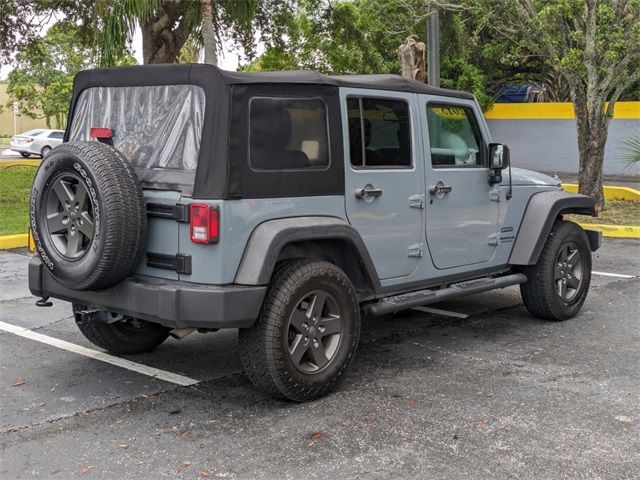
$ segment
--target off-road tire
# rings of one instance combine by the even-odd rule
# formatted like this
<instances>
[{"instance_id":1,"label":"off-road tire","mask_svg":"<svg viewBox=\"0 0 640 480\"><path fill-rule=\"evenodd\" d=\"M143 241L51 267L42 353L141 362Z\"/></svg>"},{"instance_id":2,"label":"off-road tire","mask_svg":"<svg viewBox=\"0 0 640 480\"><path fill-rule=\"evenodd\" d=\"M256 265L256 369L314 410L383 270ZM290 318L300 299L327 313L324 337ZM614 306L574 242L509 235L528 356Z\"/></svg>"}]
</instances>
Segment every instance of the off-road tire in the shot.
<instances>
[{"instance_id":1,"label":"off-road tire","mask_svg":"<svg viewBox=\"0 0 640 480\"><path fill-rule=\"evenodd\" d=\"M275 397L291 401L304 402L323 396L336 387L353 359L357 348L360 332L360 312L356 292L351 282L344 272L333 264L324 261L310 260L288 260L279 265L273 275L258 319L252 327L240 330L239 335L240 356L245 372L253 384ZM289 317L309 292L327 292L339 309L339 315L343 322L339 344L327 366L316 373L305 373L296 368L288 352Z\"/></svg>"},{"instance_id":2,"label":"off-road tire","mask_svg":"<svg viewBox=\"0 0 640 480\"><path fill-rule=\"evenodd\" d=\"M586 298L589 288L592 268L590 244L587 236L583 229L575 223L557 219L542 251L537 264L524 268L523 272L527 275L527 282L520 285L521 294L525 305L528 311L535 316L544 319L559 321L571 318L579 312ZM556 276L556 268L561 248L568 245L574 245L581 256L581 277L579 285L571 299L567 300L563 299L558 291Z\"/></svg>"},{"instance_id":3,"label":"off-road tire","mask_svg":"<svg viewBox=\"0 0 640 480\"><path fill-rule=\"evenodd\" d=\"M141 186L133 168L122 154L112 147L98 142L69 142L54 148L43 160L35 176L30 201L30 223L37 251L45 267L59 283L68 288L77 290L102 289L118 283L129 275L141 261L144 251L147 224L145 207ZM91 210L93 230L79 241L81 245L79 252L69 254L71 233L54 229L49 226L51 215L51 196L62 181L72 201L83 187L89 203L85 202L86 208ZM65 213L61 201L60 203L61 214ZM80 235L79 230L74 233Z\"/></svg>"},{"instance_id":4,"label":"off-road tire","mask_svg":"<svg viewBox=\"0 0 640 480\"><path fill-rule=\"evenodd\" d=\"M140 325L136 328L130 320L108 324L106 323L93 322L77 323L79 329L84 336L93 344L102 349L114 354L124 355L144 353L152 350L164 342L169 336L170 328L155 323L140 321L134 322ZM85 307L79 307L74 304L74 310Z\"/></svg>"}]
</instances>

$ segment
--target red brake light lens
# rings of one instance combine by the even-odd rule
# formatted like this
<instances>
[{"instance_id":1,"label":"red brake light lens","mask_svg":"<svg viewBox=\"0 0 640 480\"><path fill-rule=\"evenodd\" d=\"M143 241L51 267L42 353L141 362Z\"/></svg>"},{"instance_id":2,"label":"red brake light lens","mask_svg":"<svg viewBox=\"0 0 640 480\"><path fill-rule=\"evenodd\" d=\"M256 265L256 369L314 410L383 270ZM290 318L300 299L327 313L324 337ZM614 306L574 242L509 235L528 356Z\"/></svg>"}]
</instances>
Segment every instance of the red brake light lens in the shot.
<instances>
[{"instance_id":1,"label":"red brake light lens","mask_svg":"<svg viewBox=\"0 0 640 480\"><path fill-rule=\"evenodd\" d=\"M113 136L113 129L109 128L101 127L92 127L90 130L90 135L92 138L101 139L111 139Z\"/></svg>"},{"instance_id":2,"label":"red brake light lens","mask_svg":"<svg viewBox=\"0 0 640 480\"><path fill-rule=\"evenodd\" d=\"M219 211L217 207L204 204L192 203L190 206L190 236L192 242L205 244L218 242L219 237Z\"/></svg>"}]
</instances>

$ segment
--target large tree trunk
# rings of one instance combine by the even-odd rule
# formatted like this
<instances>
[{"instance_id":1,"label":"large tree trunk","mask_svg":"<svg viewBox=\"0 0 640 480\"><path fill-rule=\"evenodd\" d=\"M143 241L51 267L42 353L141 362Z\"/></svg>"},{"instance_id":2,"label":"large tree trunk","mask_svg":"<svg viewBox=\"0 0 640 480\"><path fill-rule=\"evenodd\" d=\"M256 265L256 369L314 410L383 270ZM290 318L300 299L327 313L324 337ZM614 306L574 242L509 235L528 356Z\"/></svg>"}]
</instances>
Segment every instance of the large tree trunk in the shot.
<instances>
[{"instance_id":1,"label":"large tree trunk","mask_svg":"<svg viewBox=\"0 0 640 480\"><path fill-rule=\"evenodd\" d=\"M193 26L188 15L184 15L188 7L187 2L176 0L166 0L161 2L157 9L147 18L140 22L143 44L143 60L145 64L176 63L180 50L186 41Z\"/></svg>"},{"instance_id":2,"label":"large tree trunk","mask_svg":"<svg viewBox=\"0 0 640 480\"><path fill-rule=\"evenodd\" d=\"M213 23L212 5L215 0L202 0L202 17L203 25L202 29L204 49L204 63L208 64L217 65L218 61L217 54L215 29Z\"/></svg>"},{"instance_id":3,"label":"large tree trunk","mask_svg":"<svg viewBox=\"0 0 640 480\"><path fill-rule=\"evenodd\" d=\"M418 42L416 36L411 36L406 39L404 43L399 46L398 51L398 55L401 65L401 74L404 78L413 79L424 82L425 78L425 52L426 48L424 42Z\"/></svg>"},{"instance_id":4,"label":"large tree trunk","mask_svg":"<svg viewBox=\"0 0 640 480\"><path fill-rule=\"evenodd\" d=\"M604 206L603 184L602 186L604 152L608 134L609 119L604 113L604 98L594 96L588 100L582 84L572 86L571 92L576 120L579 157L579 170L578 175L579 193L591 196L595 200L597 210L602 210Z\"/></svg>"}]
</instances>

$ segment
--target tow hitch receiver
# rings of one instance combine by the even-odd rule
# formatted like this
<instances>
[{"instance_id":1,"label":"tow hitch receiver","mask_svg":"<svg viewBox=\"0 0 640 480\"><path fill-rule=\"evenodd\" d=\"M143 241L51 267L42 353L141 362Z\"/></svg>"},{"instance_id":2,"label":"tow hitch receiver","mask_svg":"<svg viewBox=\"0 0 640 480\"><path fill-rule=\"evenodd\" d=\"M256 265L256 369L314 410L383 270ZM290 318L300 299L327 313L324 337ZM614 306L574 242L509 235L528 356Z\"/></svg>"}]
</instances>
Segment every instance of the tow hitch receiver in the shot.
<instances>
[{"instance_id":1,"label":"tow hitch receiver","mask_svg":"<svg viewBox=\"0 0 640 480\"><path fill-rule=\"evenodd\" d=\"M87 310L79 310L74 312L75 320L77 324L83 324L95 322L100 323L113 323L122 320L125 316L118 314L113 314L105 310L93 309Z\"/></svg>"}]
</instances>

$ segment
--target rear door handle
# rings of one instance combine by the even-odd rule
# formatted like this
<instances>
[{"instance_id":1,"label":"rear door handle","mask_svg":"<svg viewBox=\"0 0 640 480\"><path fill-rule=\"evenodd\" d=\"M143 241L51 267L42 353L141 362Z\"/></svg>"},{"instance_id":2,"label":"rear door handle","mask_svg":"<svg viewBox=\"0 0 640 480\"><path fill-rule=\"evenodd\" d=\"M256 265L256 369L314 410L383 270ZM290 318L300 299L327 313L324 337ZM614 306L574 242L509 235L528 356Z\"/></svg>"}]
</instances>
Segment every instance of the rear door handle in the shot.
<instances>
[{"instance_id":1,"label":"rear door handle","mask_svg":"<svg viewBox=\"0 0 640 480\"><path fill-rule=\"evenodd\" d=\"M380 189L373 188L369 186L367 186L363 188L356 189L355 194L356 198L378 197L382 196L382 190Z\"/></svg>"},{"instance_id":2,"label":"rear door handle","mask_svg":"<svg viewBox=\"0 0 640 480\"><path fill-rule=\"evenodd\" d=\"M429 186L429 192L431 195L435 195L439 197L439 198L452 191L452 187L450 186L445 185L441 182L439 182L435 185L433 185Z\"/></svg>"}]
</instances>

